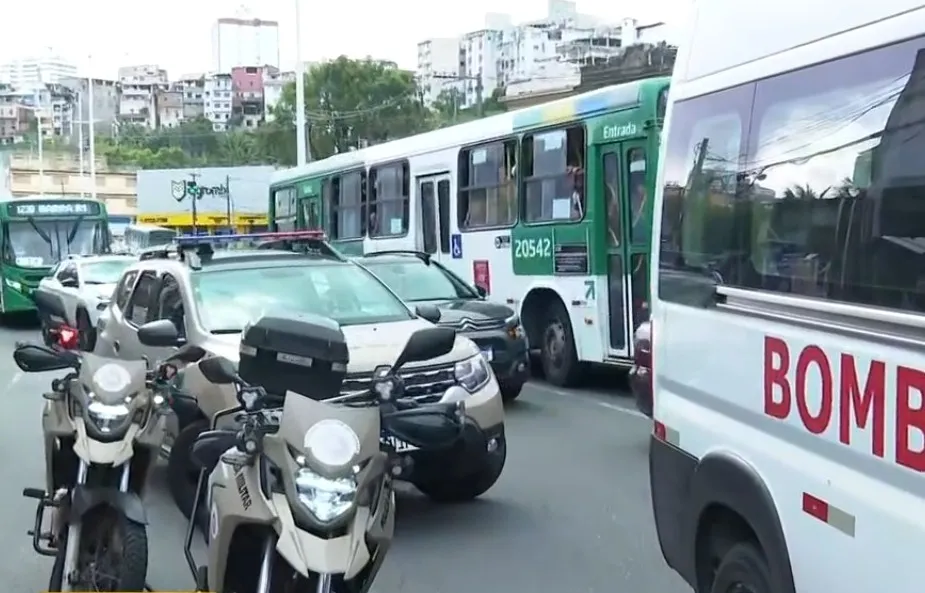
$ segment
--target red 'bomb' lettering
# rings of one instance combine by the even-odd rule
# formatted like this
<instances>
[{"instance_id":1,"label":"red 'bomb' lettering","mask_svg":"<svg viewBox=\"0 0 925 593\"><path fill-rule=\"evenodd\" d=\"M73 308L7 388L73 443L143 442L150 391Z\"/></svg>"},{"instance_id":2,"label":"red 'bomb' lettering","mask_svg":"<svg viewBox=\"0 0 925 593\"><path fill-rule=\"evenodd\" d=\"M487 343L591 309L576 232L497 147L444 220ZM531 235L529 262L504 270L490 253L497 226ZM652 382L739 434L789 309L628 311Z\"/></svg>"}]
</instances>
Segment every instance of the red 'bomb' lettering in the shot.
<instances>
[{"instance_id":1,"label":"red 'bomb' lettering","mask_svg":"<svg viewBox=\"0 0 925 593\"><path fill-rule=\"evenodd\" d=\"M843 353L839 355L838 398L835 402L835 377L831 362L824 350L814 345L805 346L796 357L793 384L790 379L791 357L787 342L767 335L764 340L764 413L774 418L785 419L790 416L795 398L798 416L805 429L814 434L822 434L827 430L834 417L838 423L840 443L850 445L852 427L869 430L871 435L871 453L881 458L885 456L886 398L886 362L872 361L867 371L865 384L861 387L855 357ZM898 365L896 369L895 463L925 473L925 451L913 449L909 432L915 430L925 435L925 372ZM818 388L821 400L818 411L811 410L807 401L808 373L813 368L821 378ZM922 394L914 399L919 407L914 407L913 397L915 392ZM838 408L837 417L833 410L837 402Z\"/></svg>"}]
</instances>

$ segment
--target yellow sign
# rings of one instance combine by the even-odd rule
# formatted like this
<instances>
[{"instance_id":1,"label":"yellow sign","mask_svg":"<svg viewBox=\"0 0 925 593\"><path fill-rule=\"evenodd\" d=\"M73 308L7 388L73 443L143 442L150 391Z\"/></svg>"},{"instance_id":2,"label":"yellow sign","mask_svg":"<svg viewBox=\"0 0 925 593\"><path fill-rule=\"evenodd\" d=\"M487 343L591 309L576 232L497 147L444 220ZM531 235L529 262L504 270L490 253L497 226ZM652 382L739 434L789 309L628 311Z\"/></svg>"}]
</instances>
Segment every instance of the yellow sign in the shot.
<instances>
[{"instance_id":1,"label":"yellow sign","mask_svg":"<svg viewBox=\"0 0 925 593\"><path fill-rule=\"evenodd\" d=\"M176 227L193 226L193 218L191 212L182 212L178 213L153 213L137 214L137 223L169 227ZM225 227L229 226L227 214L218 212L198 212L196 219L196 226L204 228L213 227ZM267 225L267 215L258 213L234 213L231 226Z\"/></svg>"}]
</instances>

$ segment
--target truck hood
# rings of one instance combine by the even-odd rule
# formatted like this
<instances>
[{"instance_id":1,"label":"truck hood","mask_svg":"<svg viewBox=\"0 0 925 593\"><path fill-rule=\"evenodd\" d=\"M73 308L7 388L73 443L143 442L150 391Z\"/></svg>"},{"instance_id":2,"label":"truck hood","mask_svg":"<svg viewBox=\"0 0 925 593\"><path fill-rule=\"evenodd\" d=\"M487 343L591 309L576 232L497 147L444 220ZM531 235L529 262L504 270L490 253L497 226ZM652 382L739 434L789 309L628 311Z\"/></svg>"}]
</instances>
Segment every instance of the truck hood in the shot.
<instances>
[{"instance_id":1,"label":"truck hood","mask_svg":"<svg viewBox=\"0 0 925 593\"><path fill-rule=\"evenodd\" d=\"M347 326L341 327L348 344L350 361L347 370L348 374L367 373L380 366L389 365L397 358L408 339L416 330L434 326L424 319L413 319L405 321L378 324ZM428 366L459 361L480 353L473 342L464 336L457 335L453 350L446 355L418 363L410 363L403 368L413 368L417 366ZM235 361L239 361L240 334L213 335L207 349L216 355Z\"/></svg>"}]
</instances>

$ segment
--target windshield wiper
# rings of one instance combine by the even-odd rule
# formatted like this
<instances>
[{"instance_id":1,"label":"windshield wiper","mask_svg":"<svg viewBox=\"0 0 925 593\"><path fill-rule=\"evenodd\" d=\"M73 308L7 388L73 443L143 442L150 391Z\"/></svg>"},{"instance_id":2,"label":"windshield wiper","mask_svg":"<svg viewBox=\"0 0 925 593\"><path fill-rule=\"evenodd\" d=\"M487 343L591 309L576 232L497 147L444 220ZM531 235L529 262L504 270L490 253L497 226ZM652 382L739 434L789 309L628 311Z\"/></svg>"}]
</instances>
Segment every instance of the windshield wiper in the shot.
<instances>
[{"instance_id":1,"label":"windshield wiper","mask_svg":"<svg viewBox=\"0 0 925 593\"><path fill-rule=\"evenodd\" d=\"M89 285L96 285L111 284L108 282L106 282L98 280L84 280L84 284Z\"/></svg>"},{"instance_id":2,"label":"windshield wiper","mask_svg":"<svg viewBox=\"0 0 925 593\"><path fill-rule=\"evenodd\" d=\"M243 329L237 328L222 328L209 331L211 334L220 335L228 335L232 334L241 333Z\"/></svg>"}]
</instances>

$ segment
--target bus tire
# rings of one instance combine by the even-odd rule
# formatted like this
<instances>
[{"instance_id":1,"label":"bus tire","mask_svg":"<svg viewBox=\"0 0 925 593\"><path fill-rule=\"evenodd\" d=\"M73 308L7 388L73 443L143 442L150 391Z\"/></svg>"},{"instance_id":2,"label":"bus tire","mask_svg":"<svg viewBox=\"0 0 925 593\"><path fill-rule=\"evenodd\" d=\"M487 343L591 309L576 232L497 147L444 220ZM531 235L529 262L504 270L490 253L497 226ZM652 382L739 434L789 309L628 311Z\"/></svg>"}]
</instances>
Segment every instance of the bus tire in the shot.
<instances>
[{"instance_id":1,"label":"bus tire","mask_svg":"<svg viewBox=\"0 0 925 593\"><path fill-rule=\"evenodd\" d=\"M79 349L83 351L90 352L94 351L97 339L96 329L92 325L90 321L89 316L85 309L79 308L77 311L76 319L78 334L78 339Z\"/></svg>"},{"instance_id":2,"label":"bus tire","mask_svg":"<svg viewBox=\"0 0 925 593\"><path fill-rule=\"evenodd\" d=\"M772 593L770 568L764 554L756 544L749 541L735 543L724 555L717 569L709 593L734 593L740 591L748 591L754 593Z\"/></svg>"},{"instance_id":3,"label":"bus tire","mask_svg":"<svg viewBox=\"0 0 925 593\"><path fill-rule=\"evenodd\" d=\"M541 337L540 349L541 365L547 381L556 386L565 387L574 385L578 377L580 366L577 356L570 320L564 307L559 300L554 300L548 307Z\"/></svg>"}]
</instances>

